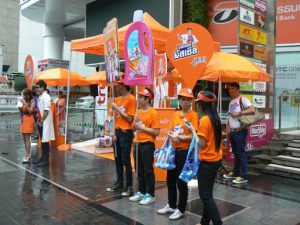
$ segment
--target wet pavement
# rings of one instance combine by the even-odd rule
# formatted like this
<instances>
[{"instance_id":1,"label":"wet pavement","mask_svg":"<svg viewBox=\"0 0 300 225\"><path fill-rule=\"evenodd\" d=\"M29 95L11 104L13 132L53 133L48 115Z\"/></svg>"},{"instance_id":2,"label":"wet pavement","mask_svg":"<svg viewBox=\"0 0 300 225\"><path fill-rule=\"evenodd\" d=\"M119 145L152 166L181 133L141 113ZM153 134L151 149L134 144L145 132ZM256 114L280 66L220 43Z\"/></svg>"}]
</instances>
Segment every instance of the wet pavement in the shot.
<instances>
[{"instance_id":1,"label":"wet pavement","mask_svg":"<svg viewBox=\"0 0 300 225\"><path fill-rule=\"evenodd\" d=\"M166 216L157 215L156 210L167 203L167 190L164 182L156 182L156 201L153 205L143 206L129 202L127 198L123 199L119 193L109 193L104 190L115 181L115 169L114 162L110 160L96 157L75 151L70 152L51 150L51 162L49 168L38 168L33 165L23 165L21 161L24 155L24 148L22 138L18 132L19 120L17 116L0 116L0 202L1 206L0 215L0 225L23 224L115 224L194 224L200 221L202 207L196 188L189 188L189 200L186 215L183 219L171 223ZM229 225L268 224L294 225L300 223L300 181L267 175L250 176L250 183L246 186L232 186L231 182L217 181L214 190L215 199L224 223ZM37 156L37 147L32 147L33 158Z\"/></svg>"}]
</instances>

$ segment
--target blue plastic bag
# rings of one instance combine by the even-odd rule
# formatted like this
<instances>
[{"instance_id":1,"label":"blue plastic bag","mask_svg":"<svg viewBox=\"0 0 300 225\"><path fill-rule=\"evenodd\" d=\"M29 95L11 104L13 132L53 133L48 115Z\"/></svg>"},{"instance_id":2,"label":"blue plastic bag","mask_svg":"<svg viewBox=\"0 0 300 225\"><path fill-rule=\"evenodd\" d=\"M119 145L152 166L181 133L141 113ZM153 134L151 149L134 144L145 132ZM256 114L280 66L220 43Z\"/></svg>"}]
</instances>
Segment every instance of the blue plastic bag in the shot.
<instances>
[{"instance_id":1,"label":"blue plastic bag","mask_svg":"<svg viewBox=\"0 0 300 225\"><path fill-rule=\"evenodd\" d=\"M172 145L171 141L169 139L167 137L163 145L159 150L157 156L157 160L155 164L155 166L161 169L163 169L170 170L175 169L176 165L175 164L175 150Z\"/></svg>"},{"instance_id":2,"label":"blue plastic bag","mask_svg":"<svg viewBox=\"0 0 300 225\"><path fill-rule=\"evenodd\" d=\"M199 161L198 156L199 148L195 138L193 138L188 151L185 164L183 168L179 177L179 178L187 183L191 180L197 175L199 165Z\"/></svg>"}]
</instances>

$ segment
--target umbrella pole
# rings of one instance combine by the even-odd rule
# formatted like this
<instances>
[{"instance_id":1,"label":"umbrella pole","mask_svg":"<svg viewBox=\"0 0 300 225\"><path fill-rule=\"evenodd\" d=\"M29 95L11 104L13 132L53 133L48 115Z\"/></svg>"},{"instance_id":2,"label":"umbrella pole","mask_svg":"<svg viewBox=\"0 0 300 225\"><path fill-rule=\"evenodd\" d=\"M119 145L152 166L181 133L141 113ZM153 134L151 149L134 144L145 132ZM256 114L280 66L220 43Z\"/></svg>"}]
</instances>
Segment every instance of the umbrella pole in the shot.
<instances>
[{"instance_id":1,"label":"umbrella pole","mask_svg":"<svg viewBox=\"0 0 300 225\"><path fill-rule=\"evenodd\" d=\"M136 140L135 153L136 157L135 164L136 162L135 166L136 174L136 179L138 179L138 160L139 162L138 157L138 130L135 131ZM138 107L139 109L138 102L138 86L136 86L136 115L138 115Z\"/></svg>"},{"instance_id":2,"label":"umbrella pole","mask_svg":"<svg viewBox=\"0 0 300 225\"><path fill-rule=\"evenodd\" d=\"M70 60L68 73L68 77L67 92L67 99L66 106L67 104L66 112L65 127L65 145L67 142L67 135L68 123L69 103L70 86L70 72L72 57L72 50L70 50Z\"/></svg>"},{"instance_id":3,"label":"umbrella pole","mask_svg":"<svg viewBox=\"0 0 300 225\"><path fill-rule=\"evenodd\" d=\"M115 115L113 112L112 117L112 122L113 120L112 129L112 136L116 138L115 127ZM109 83L111 84L111 89L112 103L114 103L114 87L113 82ZM116 141L113 141L113 145L115 157L116 159L118 156L116 146Z\"/></svg>"}]
</instances>

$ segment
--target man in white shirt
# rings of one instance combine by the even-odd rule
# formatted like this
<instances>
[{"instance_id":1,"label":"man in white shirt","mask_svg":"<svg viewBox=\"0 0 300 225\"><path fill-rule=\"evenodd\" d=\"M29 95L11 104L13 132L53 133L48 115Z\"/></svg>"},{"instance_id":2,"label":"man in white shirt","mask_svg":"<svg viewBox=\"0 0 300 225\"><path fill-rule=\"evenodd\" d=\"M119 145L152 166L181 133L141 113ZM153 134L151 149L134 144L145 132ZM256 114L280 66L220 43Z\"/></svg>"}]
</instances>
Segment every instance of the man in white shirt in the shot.
<instances>
[{"instance_id":1,"label":"man in white shirt","mask_svg":"<svg viewBox=\"0 0 300 225\"><path fill-rule=\"evenodd\" d=\"M42 143L42 156L36 163L38 167L47 166L49 165L49 153L50 149L49 145L49 141L54 140L55 140L54 128L52 115L51 108L51 98L47 92L46 90L47 88L47 84L42 80L41 80L36 83L38 89L37 90L39 94L38 105L40 116L38 123L38 128L40 136Z\"/></svg>"},{"instance_id":2,"label":"man in white shirt","mask_svg":"<svg viewBox=\"0 0 300 225\"><path fill-rule=\"evenodd\" d=\"M249 115L254 113L254 109L249 99L240 95L240 87L238 83L234 82L229 85L229 93L232 99L229 105L229 109L228 114L229 114L229 118L227 126L227 130L229 134L229 138L234 156L235 155L233 172L224 175L223 177L226 179L233 179L232 183L240 184L248 182L248 163L245 149L246 145L247 129L242 129L240 126L239 117L242 115Z\"/></svg>"}]
</instances>

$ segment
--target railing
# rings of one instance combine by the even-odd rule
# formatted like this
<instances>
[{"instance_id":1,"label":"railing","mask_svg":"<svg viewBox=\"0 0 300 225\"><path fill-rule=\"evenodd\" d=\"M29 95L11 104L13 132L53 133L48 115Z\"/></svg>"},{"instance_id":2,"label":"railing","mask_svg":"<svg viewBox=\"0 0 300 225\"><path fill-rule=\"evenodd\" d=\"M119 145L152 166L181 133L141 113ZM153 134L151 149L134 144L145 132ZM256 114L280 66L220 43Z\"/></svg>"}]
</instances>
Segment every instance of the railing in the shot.
<instances>
[{"instance_id":1,"label":"railing","mask_svg":"<svg viewBox=\"0 0 300 225\"><path fill-rule=\"evenodd\" d=\"M284 128L295 129L300 129L300 94L282 94L278 97L279 99L279 110L278 121L278 125L279 133L283 128L283 122L284 124L285 122L285 126Z\"/></svg>"}]
</instances>

